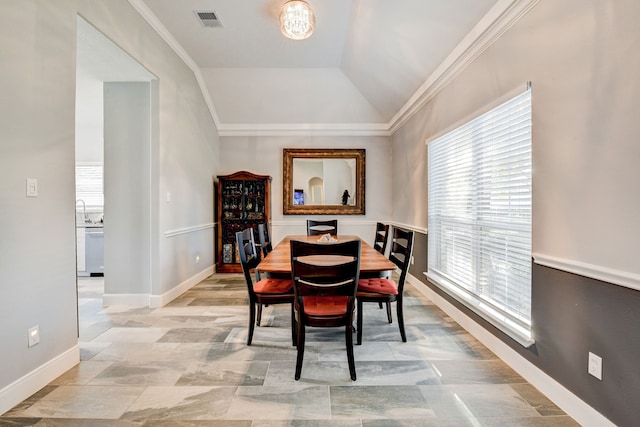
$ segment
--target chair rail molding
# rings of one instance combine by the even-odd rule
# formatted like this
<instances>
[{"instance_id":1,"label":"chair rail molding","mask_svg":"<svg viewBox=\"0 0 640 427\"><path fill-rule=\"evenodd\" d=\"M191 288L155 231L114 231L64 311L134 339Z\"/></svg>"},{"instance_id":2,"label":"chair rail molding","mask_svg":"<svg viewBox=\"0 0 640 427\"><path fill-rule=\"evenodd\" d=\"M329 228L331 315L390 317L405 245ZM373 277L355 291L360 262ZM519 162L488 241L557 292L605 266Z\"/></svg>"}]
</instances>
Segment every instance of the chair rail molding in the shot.
<instances>
[{"instance_id":1,"label":"chair rail molding","mask_svg":"<svg viewBox=\"0 0 640 427\"><path fill-rule=\"evenodd\" d=\"M207 224L202 224L194 226L177 229L172 230L168 230L164 232L164 236L167 238L199 231L214 228L216 225L216 223L205 223Z\"/></svg>"},{"instance_id":2,"label":"chair rail molding","mask_svg":"<svg viewBox=\"0 0 640 427\"><path fill-rule=\"evenodd\" d=\"M532 255L534 262L539 265L545 266L590 278L640 291L640 275L610 268L577 261L534 252Z\"/></svg>"}]
</instances>

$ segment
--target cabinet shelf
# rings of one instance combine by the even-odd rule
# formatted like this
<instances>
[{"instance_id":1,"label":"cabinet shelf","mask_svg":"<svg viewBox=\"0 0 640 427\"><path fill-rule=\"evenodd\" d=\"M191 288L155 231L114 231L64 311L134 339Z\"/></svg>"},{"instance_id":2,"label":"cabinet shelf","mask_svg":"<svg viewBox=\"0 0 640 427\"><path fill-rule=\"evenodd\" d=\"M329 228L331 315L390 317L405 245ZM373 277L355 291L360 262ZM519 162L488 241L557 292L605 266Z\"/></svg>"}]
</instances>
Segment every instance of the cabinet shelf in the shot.
<instances>
[{"instance_id":1,"label":"cabinet shelf","mask_svg":"<svg viewBox=\"0 0 640 427\"><path fill-rule=\"evenodd\" d=\"M258 224L269 222L270 215L270 192L271 176L259 175L244 171L218 176L217 193L217 249L216 272L241 272L238 251L235 239L235 233L251 227L257 232Z\"/></svg>"}]
</instances>

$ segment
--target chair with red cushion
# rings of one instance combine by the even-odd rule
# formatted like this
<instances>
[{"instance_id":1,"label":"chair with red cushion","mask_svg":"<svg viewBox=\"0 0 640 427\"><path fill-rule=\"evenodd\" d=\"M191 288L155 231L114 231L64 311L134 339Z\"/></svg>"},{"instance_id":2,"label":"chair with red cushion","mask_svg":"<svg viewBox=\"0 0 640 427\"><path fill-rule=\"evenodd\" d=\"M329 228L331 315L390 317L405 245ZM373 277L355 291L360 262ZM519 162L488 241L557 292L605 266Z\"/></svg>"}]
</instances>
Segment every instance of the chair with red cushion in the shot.
<instances>
[{"instance_id":1,"label":"chair with red cushion","mask_svg":"<svg viewBox=\"0 0 640 427\"><path fill-rule=\"evenodd\" d=\"M295 308L297 324L297 358L295 374L295 381L300 378L304 355L306 327L344 327L347 355L351 380L356 381L356 374L353 347L353 316L355 305L355 295L359 276L361 241L357 240L338 243L313 243L291 240L291 260L292 274L295 297Z\"/></svg>"},{"instance_id":2,"label":"chair with red cushion","mask_svg":"<svg viewBox=\"0 0 640 427\"><path fill-rule=\"evenodd\" d=\"M257 251L253 234L253 229L249 228L236 233L236 240L240 257L240 261L247 286L249 297L250 316L249 317L249 327L247 339L247 345L251 345L256 321L256 307L258 307L260 316L262 305L284 303L291 304L292 334L292 344L296 345L296 336L294 324L295 320L293 308L294 296L292 279L268 278L261 279L256 267L260 261ZM254 284L251 270L255 270L256 283Z\"/></svg>"},{"instance_id":3,"label":"chair with red cushion","mask_svg":"<svg viewBox=\"0 0 640 427\"><path fill-rule=\"evenodd\" d=\"M393 227L393 232L390 251L389 258L400 270L400 275L398 281L396 282L390 278L363 278L359 280L357 292L357 344L360 345L362 341L363 319L363 303L367 302L386 303L396 302L397 316L401 337L403 342L407 342L404 324L403 311L403 289L411 260L413 248L414 232L397 227ZM387 314L390 316L390 309Z\"/></svg>"},{"instance_id":4,"label":"chair with red cushion","mask_svg":"<svg viewBox=\"0 0 640 427\"><path fill-rule=\"evenodd\" d=\"M388 236L390 228L390 225L379 222L376 225L376 229L373 247L374 249L384 255L386 251L388 240ZM386 302L386 307L388 322L392 324L392 319L391 306L390 302ZM379 302L379 307L382 308L382 302Z\"/></svg>"}]
</instances>

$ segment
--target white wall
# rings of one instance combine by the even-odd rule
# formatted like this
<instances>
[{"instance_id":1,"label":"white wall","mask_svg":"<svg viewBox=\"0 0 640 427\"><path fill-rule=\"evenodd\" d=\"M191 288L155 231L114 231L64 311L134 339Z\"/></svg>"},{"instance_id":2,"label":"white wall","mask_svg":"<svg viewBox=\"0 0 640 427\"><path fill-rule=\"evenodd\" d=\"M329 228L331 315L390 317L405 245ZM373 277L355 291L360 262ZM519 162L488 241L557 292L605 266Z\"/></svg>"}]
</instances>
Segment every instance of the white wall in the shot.
<instances>
[{"instance_id":1,"label":"white wall","mask_svg":"<svg viewBox=\"0 0 640 427\"><path fill-rule=\"evenodd\" d=\"M76 163L83 162L103 162L104 158L104 142L103 131L104 127L103 94L103 81L94 78L78 72L76 83L76 125L75 130L76 152Z\"/></svg>"},{"instance_id":2,"label":"white wall","mask_svg":"<svg viewBox=\"0 0 640 427\"><path fill-rule=\"evenodd\" d=\"M95 1L82 0L59 2L28 0L0 1L0 60L0 92L3 100L0 104L0 229L3 235L0 250L0 388L0 413L5 411L78 362L75 245L75 188L74 175L75 153L76 17L79 13L158 77L158 99L152 109L159 119L150 132L157 142L156 152L151 152L151 207L159 213L152 237L152 279L158 284L151 292L160 296L212 265L213 232L197 226L213 223L213 193L212 178L216 175L219 162L217 132L192 72L125 0ZM41 343L27 349L27 329L40 324ZM38 178L39 197L25 198L25 178ZM166 231L190 227L198 230L166 238ZM169 188L174 196L171 203L160 203ZM191 250L203 251L198 265L191 256Z\"/></svg>"},{"instance_id":3,"label":"white wall","mask_svg":"<svg viewBox=\"0 0 640 427\"><path fill-rule=\"evenodd\" d=\"M494 44L393 136L393 177L395 186L406 185L407 191L393 192L393 220L427 227L426 139L450 126L519 85L531 80L533 89L533 251L548 256L615 270L623 274L640 274L637 256L640 251L640 193L637 187L640 180L640 129L638 122L640 111L637 95L640 91L640 57L637 53L640 37L637 27L640 3L634 0L571 0L562 2L542 1Z\"/></svg>"},{"instance_id":4,"label":"white wall","mask_svg":"<svg viewBox=\"0 0 640 427\"><path fill-rule=\"evenodd\" d=\"M376 221L387 221L392 214L391 197L391 155L390 138L377 136L251 136L247 137L221 137L221 164L220 175L229 174L243 169L258 174L272 176L272 229L273 239L275 243L288 234L306 234L306 218L334 218L325 216L311 215L283 215L282 198L283 148L366 148L365 182L367 198L366 199L366 215L354 215L338 216L340 233L357 235L371 243L373 239Z\"/></svg>"}]
</instances>

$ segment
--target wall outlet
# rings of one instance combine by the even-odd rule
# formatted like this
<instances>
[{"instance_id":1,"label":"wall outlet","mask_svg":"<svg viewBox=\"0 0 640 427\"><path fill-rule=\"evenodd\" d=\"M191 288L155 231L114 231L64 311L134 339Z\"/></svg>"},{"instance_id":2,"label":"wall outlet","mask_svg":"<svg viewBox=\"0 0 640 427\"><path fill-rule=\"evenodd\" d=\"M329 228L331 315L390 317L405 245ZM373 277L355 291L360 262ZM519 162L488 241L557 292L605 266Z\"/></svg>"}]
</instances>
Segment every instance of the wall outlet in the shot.
<instances>
[{"instance_id":1,"label":"wall outlet","mask_svg":"<svg viewBox=\"0 0 640 427\"><path fill-rule=\"evenodd\" d=\"M39 325L36 325L28 330L28 347L32 347L38 344L40 340L39 333Z\"/></svg>"},{"instance_id":2,"label":"wall outlet","mask_svg":"<svg viewBox=\"0 0 640 427\"><path fill-rule=\"evenodd\" d=\"M602 381L602 358L594 353L588 352L588 373L593 376Z\"/></svg>"}]
</instances>

